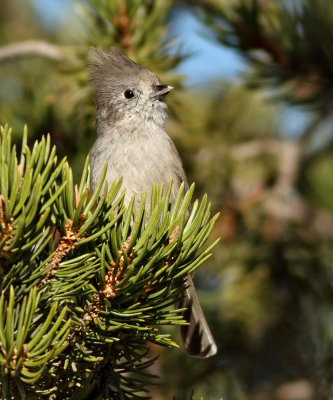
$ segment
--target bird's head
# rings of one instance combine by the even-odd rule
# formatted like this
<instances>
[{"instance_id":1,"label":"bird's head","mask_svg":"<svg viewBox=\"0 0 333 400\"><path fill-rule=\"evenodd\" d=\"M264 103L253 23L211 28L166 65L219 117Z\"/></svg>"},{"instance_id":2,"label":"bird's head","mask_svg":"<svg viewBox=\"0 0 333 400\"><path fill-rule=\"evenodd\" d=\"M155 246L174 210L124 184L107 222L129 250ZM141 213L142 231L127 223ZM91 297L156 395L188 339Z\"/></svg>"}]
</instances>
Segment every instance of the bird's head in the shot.
<instances>
[{"instance_id":1,"label":"bird's head","mask_svg":"<svg viewBox=\"0 0 333 400\"><path fill-rule=\"evenodd\" d=\"M110 53L105 53L99 48L92 48L89 55L90 63L90 75L93 83L95 95L95 101L97 109L97 114L100 118L107 119L109 123L122 121L126 120L130 123L134 124L149 120L163 125L166 117L166 106L163 100L173 87L161 84L156 74L132 61L116 48L111 48Z\"/></svg>"}]
</instances>

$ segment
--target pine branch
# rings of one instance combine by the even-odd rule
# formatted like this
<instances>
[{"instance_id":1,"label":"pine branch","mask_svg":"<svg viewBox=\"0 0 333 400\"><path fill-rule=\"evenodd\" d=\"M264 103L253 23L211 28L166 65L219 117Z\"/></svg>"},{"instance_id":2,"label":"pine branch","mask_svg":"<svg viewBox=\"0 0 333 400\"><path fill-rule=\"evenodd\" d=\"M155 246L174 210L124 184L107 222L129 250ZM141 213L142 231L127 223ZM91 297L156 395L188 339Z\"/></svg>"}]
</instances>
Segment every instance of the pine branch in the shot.
<instances>
[{"instance_id":1,"label":"pine branch","mask_svg":"<svg viewBox=\"0 0 333 400\"><path fill-rule=\"evenodd\" d=\"M282 1L238 0L229 4L213 0L198 0L194 3L200 5L201 10L205 10L204 18L211 27L217 40L222 43L238 50L245 56L254 68L248 82L253 86L271 86L280 89L278 96L291 103L310 105L323 110L332 110L332 102L330 98L333 71L332 66L332 53L330 44L333 37L333 31L331 21L332 4L322 0L317 1L309 0L302 1L298 7Z\"/></svg>"},{"instance_id":2,"label":"pine branch","mask_svg":"<svg viewBox=\"0 0 333 400\"><path fill-rule=\"evenodd\" d=\"M212 229L217 216L210 219L210 208L206 196L189 211L189 205L193 196L194 186L184 195L184 186L180 189L176 202L170 205L171 183L166 191L157 185L153 190L150 212L146 212L144 195L139 209L134 208L134 197L127 209L123 205L124 193L120 192L121 181L114 183L109 189L104 182L106 167L95 193L89 198L89 159L85 164L79 185L74 185L71 169L65 160L57 161L55 148L51 149L49 137L35 143L32 151L26 146L27 132L25 128L20 161L16 156L15 146L11 146L11 131L6 127L1 129L0 186L1 190L0 215L1 276L0 323L0 353L2 397L34 398L38 392L43 395L54 393L61 399L82 398L112 398L136 399L145 391L144 369L154 361L147 359L149 342L170 347L177 346L170 336L161 332L161 326L185 324L180 312L169 308L183 295L183 277L194 272L209 256L214 243L199 253Z\"/></svg>"},{"instance_id":3,"label":"pine branch","mask_svg":"<svg viewBox=\"0 0 333 400\"><path fill-rule=\"evenodd\" d=\"M61 60L63 58L63 54L59 46L43 41L37 40L39 41L26 41L12 44L0 47L0 61L12 58L31 56L40 56L51 59L57 61Z\"/></svg>"}]
</instances>

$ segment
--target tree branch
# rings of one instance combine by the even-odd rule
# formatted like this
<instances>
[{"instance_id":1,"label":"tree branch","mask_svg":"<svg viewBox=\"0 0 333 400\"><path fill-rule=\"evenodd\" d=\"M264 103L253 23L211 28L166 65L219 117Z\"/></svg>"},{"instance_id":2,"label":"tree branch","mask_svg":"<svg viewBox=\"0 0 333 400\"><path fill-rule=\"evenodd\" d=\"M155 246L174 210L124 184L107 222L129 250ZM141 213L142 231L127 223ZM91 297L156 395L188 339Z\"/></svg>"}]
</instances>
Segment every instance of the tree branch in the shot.
<instances>
[{"instance_id":1,"label":"tree branch","mask_svg":"<svg viewBox=\"0 0 333 400\"><path fill-rule=\"evenodd\" d=\"M59 47L53 44L43 41L25 41L4 46L0 48L0 61L12 58L28 56L35 56L35 55L44 57L58 61L63 57L63 54Z\"/></svg>"},{"instance_id":2,"label":"tree branch","mask_svg":"<svg viewBox=\"0 0 333 400\"><path fill-rule=\"evenodd\" d=\"M242 144L234 145L231 149L232 158L238 160L255 157L265 153L279 154L281 150L282 140L267 139L259 140L254 140ZM230 151L228 148L228 152Z\"/></svg>"},{"instance_id":3,"label":"tree branch","mask_svg":"<svg viewBox=\"0 0 333 400\"><path fill-rule=\"evenodd\" d=\"M307 215L307 210L306 206L296 193L292 194L296 184L302 159L304 156L305 147L294 141L285 141L284 140L254 140L250 142L235 146L231 152L233 159L240 160L250 158L257 157L263 154L271 154L275 156L277 161L277 174L276 181L273 187L264 189L262 193L264 200L264 208L271 214L280 219L296 220L300 221L305 219Z\"/></svg>"}]
</instances>

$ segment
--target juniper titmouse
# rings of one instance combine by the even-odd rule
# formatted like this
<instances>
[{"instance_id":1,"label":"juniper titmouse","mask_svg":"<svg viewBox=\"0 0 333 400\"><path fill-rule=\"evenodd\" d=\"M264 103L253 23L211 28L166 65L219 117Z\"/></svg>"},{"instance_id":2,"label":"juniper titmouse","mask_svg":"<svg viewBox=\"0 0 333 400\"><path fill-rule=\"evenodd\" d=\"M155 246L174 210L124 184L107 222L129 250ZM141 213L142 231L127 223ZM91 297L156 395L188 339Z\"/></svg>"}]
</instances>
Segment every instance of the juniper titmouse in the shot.
<instances>
[{"instance_id":1,"label":"juniper titmouse","mask_svg":"<svg viewBox=\"0 0 333 400\"><path fill-rule=\"evenodd\" d=\"M125 204L128 204L134 193L138 202L140 202L142 192L146 192L149 200L153 184L158 183L167 187L170 181L173 180L171 201L175 200L180 185L183 181L187 190L188 185L180 157L172 141L165 131L166 111L167 107L163 100L172 87L160 84L158 77L152 72L136 64L114 47L107 55L100 49L92 49L90 55L90 72L94 88L97 111L96 118L97 139L90 152L91 178L91 189L95 190L106 161L108 165L106 180L110 183L123 177L123 186L126 190ZM190 355L200 357L208 357L214 355L217 351L215 343L200 306L191 277L186 278L186 295L180 307L188 308L183 317L191 324L180 328L185 348Z\"/></svg>"}]
</instances>

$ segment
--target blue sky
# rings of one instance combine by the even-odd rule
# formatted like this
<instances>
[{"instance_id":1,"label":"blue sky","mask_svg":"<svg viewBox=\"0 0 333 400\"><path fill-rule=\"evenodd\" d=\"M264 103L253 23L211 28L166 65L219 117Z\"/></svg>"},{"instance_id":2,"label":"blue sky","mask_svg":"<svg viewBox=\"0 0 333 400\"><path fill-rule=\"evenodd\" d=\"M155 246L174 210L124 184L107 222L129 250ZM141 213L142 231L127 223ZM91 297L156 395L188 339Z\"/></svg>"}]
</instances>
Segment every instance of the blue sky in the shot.
<instances>
[{"instance_id":1,"label":"blue sky","mask_svg":"<svg viewBox=\"0 0 333 400\"><path fill-rule=\"evenodd\" d=\"M211 80L216 76L230 78L237 76L239 72L244 71L244 64L241 58L234 51L216 44L204 37L209 34L207 28L202 24L189 12L183 9L179 9L173 21L171 34L177 36L185 51L193 55L183 62L178 68L180 72L188 77L187 82L195 85ZM38 14L48 26L55 26L59 22L64 19L73 4L73 0L32 0Z\"/></svg>"},{"instance_id":2,"label":"blue sky","mask_svg":"<svg viewBox=\"0 0 333 400\"><path fill-rule=\"evenodd\" d=\"M221 75L226 79L235 77L245 70L245 65L243 60L235 51L214 42L208 29L196 18L190 12L180 9L174 19L171 34L176 35L186 51L193 55L182 63L179 68L180 72L188 76L189 83L194 84L200 83L206 81L210 81L217 77L221 80Z\"/></svg>"}]
</instances>

